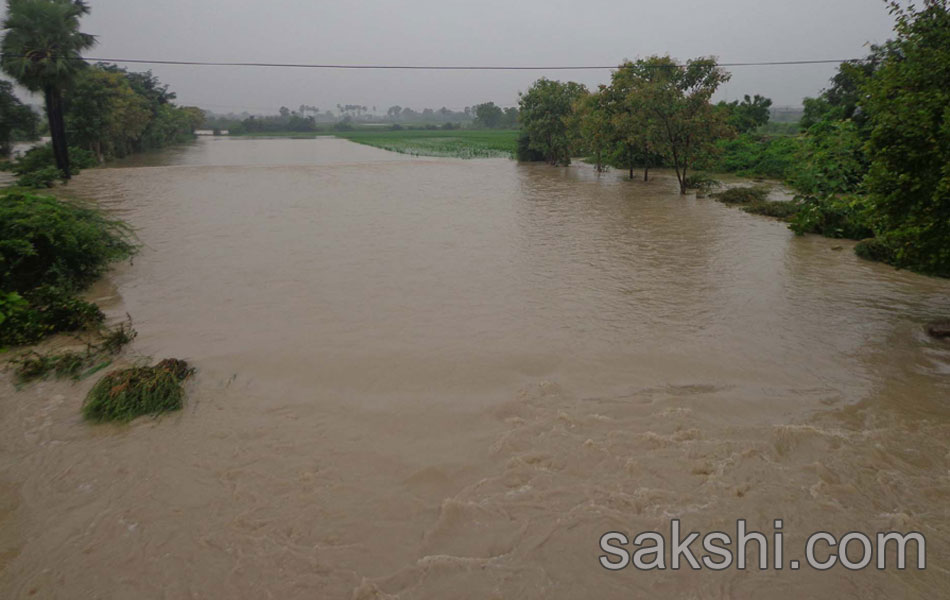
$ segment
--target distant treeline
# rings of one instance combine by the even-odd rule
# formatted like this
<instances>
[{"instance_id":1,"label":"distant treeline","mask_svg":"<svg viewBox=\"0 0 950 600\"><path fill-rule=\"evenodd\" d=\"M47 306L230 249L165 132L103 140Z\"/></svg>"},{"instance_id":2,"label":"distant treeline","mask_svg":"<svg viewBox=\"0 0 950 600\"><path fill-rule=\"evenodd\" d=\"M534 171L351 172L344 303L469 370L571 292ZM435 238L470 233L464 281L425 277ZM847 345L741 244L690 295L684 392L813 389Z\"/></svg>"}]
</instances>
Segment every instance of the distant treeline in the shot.
<instances>
[{"instance_id":1,"label":"distant treeline","mask_svg":"<svg viewBox=\"0 0 950 600\"><path fill-rule=\"evenodd\" d=\"M518 107L501 108L490 101L457 111L446 108L436 109L426 108L420 111L396 105L389 107L384 115L376 114L376 106L371 113L368 106L353 104L337 105L337 112L321 110L316 106L302 105L295 111L281 106L277 115L260 116L246 113L221 115L206 111L204 126L215 131L227 131L234 135L289 132L303 133L333 130L347 131L361 124L390 124L409 128L436 129L455 129L463 127L494 129L511 129L518 128Z\"/></svg>"},{"instance_id":2,"label":"distant treeline","mask_svg":"<svg viewBox=\"0 0 950 600\"><path fill-rule=\"evenodd\" d=\"M134 153L159 148L191 139L193 132L204 125L204 112L196 107L179 107L173 102L176 96L149 71L143 73L131 72L113 65L99 64L79 71L65 96L65 118L67 137L71 146L80 147L94 153L101 161L108 158L121 157Z\"/></svg>"}]
</instances>

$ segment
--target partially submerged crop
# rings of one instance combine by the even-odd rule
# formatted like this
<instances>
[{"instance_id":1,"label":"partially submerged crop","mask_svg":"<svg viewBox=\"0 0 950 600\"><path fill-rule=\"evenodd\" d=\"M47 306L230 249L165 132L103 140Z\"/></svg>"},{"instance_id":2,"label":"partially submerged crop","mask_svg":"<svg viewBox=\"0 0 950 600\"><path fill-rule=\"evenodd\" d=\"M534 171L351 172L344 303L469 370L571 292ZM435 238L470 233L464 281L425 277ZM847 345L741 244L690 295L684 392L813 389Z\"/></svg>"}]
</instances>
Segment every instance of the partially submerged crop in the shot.
<instances>
[{"instance_id":1,"label":"partially submerged crop","mask_svg":"<svg viewBox=\"0 0 950 600\"><path fill-rule=\"evenodd\" d=\"M166 359L151 367L143 366L127 368L107 374L90 390L82 408L83 415L86 419L99 422L108 421L128 422L141 415L155 415L182 408L184 396L183 381L195 371L185 361L176 359Z\"/></svg>"}]
</instances>

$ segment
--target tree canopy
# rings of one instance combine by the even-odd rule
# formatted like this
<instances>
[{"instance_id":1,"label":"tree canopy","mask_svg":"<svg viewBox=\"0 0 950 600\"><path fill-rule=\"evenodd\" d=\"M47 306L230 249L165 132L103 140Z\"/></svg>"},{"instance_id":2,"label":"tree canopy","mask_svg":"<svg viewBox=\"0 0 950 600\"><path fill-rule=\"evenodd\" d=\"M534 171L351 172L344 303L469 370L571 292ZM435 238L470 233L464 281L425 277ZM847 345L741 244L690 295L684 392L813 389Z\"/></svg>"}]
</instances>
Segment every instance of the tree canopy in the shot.
<instances>
[{"instance_id":1,"label":"tree canopy","mask_svg":"<svg viewBox=\"0 0 950 600\"><path fill-rule=\"evenodd\" d=\"M81 58L82 51L93 46L95 42L94 36L79 31L79 19L90 12L88 5L81 0L7 0L7 17L3 22L4 36L0 48L3 54L0 58L0 68L22 85L32 91L43 91L56 163L66 179L70 176L68 149L63 115L62 96L77 74L85 65Z\"/></svg>"}]
</instances>

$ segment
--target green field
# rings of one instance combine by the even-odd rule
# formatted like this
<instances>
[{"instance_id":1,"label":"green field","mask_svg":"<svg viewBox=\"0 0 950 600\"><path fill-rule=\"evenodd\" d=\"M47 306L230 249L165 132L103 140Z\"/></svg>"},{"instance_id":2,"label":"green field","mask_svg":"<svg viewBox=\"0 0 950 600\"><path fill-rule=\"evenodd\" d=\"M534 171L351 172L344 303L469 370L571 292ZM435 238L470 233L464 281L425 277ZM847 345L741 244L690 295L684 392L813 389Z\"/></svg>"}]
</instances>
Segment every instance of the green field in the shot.
<instances>
[{"instance_id":1,"label":"green field","mask_svg":"<svg viewBox=\"0 0 950 600\"><path fill-rule=\"evenodd\" d=\"M516 147L518 130L410 130L388 131L365 131L331 132L337 137L395 152L417 156L451 157L468 159L475 158L513 157Z\"/></svg>"}]
</instances>

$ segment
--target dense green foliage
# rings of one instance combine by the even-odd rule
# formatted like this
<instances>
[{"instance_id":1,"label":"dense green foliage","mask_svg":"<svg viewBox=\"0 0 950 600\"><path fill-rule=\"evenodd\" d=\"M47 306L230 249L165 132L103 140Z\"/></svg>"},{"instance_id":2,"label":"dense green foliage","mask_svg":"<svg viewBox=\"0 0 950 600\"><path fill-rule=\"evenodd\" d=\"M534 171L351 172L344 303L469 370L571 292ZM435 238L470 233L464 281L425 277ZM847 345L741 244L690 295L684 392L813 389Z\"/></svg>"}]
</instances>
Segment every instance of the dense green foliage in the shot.
<instances>
[{"instance_id":1,"label":"dense green foliage","mask_svg":"<svg viewBox=\"0 0 950 600\"><path fill-rule=\"evenodd\" d=\"M112 421L127 422L141 415L155 415L182 408L184 396L183 381L195 372L184 360L166 359L154 366L148 367L139 366L120 370L108 374L95 384L88 394L82 408L84 418L98 422Z\"/></svg>"},{"instance_id":2,"label":"dense green foliage","mask_svg":"<svg viewBox=\"0 0 950 600\"><path fill-rule=\"evenodd\" d=\"M34 147L5 166L17 176L17 186L25 188L45 188L52 187L54 182L63 178L63 173L55 165L55 157L51 144L46 145ZM69 151L70 155L71 171L75 175L82 169L95 166L98 162L95 156L89 151L72 146Z\"/></svg>"},{"instance_id":3,"label":"dense green foliage","mask_svg":"<svg viewBox=\"0 0 950 600\"><path fill-rule=\"evenodd\" d=\"M7 0L7 16L2 25L5 32L0 47L0 68L29 90L44 93L46 108L56 165L67 180L71 175L64 118L63 95L85 64L81 59L82 51L95 45L95 37L79 31L79 19L89 13L89 7L81 0Z\"/></svg>"},{"instance_id":4,"label":"dense green foliage","mask_svg":"<svg viewBox=\"0 0 950 600\"><path fill-rule=\"evenodd\" d=\"M740 133L748 133L768 124L770 115L771 99L756 94L753 98L746 94L742 102L734 101L730 103L722 101L716 106L727 113L726 122L736 131Z\"/></svg>"},{"instance_id":5,"label":"dense green foliage","mask_svg":"<svg viewBox=\"0 0 950 600\"><path fill-rule=\"evenodd\" d=\"M572 134L569 123L573 113L575 102L586 94L587 90L583 85L573 82L564 83L541 78L532 85L527 92L520 95L519 105L522 127L527 140L526 149L541 155L547 163L554 165L569 165L572 157ZM519 160L527 160L528 156L518 155Z\"/></svg>"},{"instance_id":6,"label":"dense green foliage","mask_svg":"<svg viewBox=\"0 0 950 600\"><path fill-rule=\"evenodd\" d=\"M38 133L39 117L31 108L22 104L14 94L12 84L7 81L0 81L0 157L4 157L10 154L12 142L37 139Z\"/></svg>"},{"instance_id":7,"label":"dense green foliage","mask_svg":"<svg viewBox=\"0 0 950 600\"><path fill-rule=\"evenodd\" d=\"M746 133L730 139L722 139L716 142L714 148L707 152L697 160L697 167L704 170L725 173L734 173L741 176L768 177L782 180L790 175L792 168L796 163L800 144L799 139L785 136L775 137L753 133Z\"/></svg>"},{"instance_id":8,"label":"dense green foliage","mask_svg":"<svg viewBox=\"0 0 950 600\"><path fill-rule=\"evenodd\" d=\"M713 197L724 203L731 204L744 204L764 201L770 193L770 188L763 186L754 186L752 187L733 187L712 195Z\"/></svg>"},{"instance_id":9,"label":"dense green foliage","mask_svg":"<svg viewBox=\"0 0 950 600\"><path fill-rule=\"evenodd\" d=\"M863 106L868 115L870 134L866 149L871 160L865 187L870 199L869 209L878 237L892 252L891 257L894 264L950 278L950 5L947 0L927 0L922 8L903 9L894 2L891 8L897 19L893 51L886 56L880 67L861 89L867 98Z\"/></svg>"},{"instance_id":10,"label":"dense green foliage","mask_svg":"<svg viewBox=\"0 0 950 600\"><path fill-rule=\"evenodd\" d=\"M20 193L8 193L0 198L0 345L32 343L56 331L73 331L102 321L102 313L93 305L74 296L102 274L109 263L130 256L135 250L129 229L123 223L109 219L94 209L53 198Z\"/></svg>"},{"instance_id":11,"label":"dense green foliage","mask_svg":"<svg viewBox=\"0 0 950 600\"><path fill-rule=\"evenodd\" d=\"M935 275L950 276L950 108L950 6L946 0L925 0L921 9L891 3L891 11L896 17L897 38L873 49L865 60L842 64L830 85L817 99L806 99L802 126L806 128L786 177L798 194L799 209L791 225L796 232L859 239L875 237L856 246L860 256Z\"/></svg>"},{"instance_id":12,"label":"dense green foliage","mask_svg":"<svg viewBox=\"0 0 950 600\"><path fill-rule=\"evenodd\" d=\"M725 122L731 113L737 115L748 107L726 105L716 108L710 102L712 94L730 76L711 59L694 59L681 66L668 56L655 57L624 63L613 73L610 86L602 86L592 94L581 94L574 101L569 114L561 116L560 121L569 125L573 146L566 154L581 152L590 155L598 171L608 164L629 170L632 179L634 167L643 167L646 180L650 166L670 166L675 170L681 192L685 194L689 186L689 174L698 159L709 153L717 140L732 135L735 130ZM532 134L532 121L542 119L538 111L530 112L522 105L522 120L527 133ZM539 95L552 94L544 87L538 87ZM757 96L755 103L771 102Z\"/></svg>"},{"instance_id":13,"label":"dense green foliage","mask_svg":"<svg viewBox=\"0 0 950 600\"><path fill-rule=\"evenodd\" d=\"M519 110L515 107L511 107L504 109L495 105L493 101L472 106L472 110L475 115L473 123L474 127L494 129L512 129L517 128L519 120Z\"/></svg>"},{"instance_id":14,"label":"dense green foliage","mask_svg":"<svg viewBox=\"0 0 950 600\"><path fill-rule=\"evenodd\" d=\"M436 156L466 158L510 157L515 153L518 131L504 130L418 130L403 129L399 130L361 130L346 132L334 132L335 136L347 139L359 143L401 153L422 156Z\"/></svg>"},{"instance_id":15,"label":"dense green foliage","mask_svg":"<svg viewBox=\"0 0 950 600\"><path fill-rule=\"evenodd\" d=\"M101 161L108 158L121 157L134 153L159 148L191 139L194 131L204 122L204 112L195 107L178 107L173 102L175 95L150 72L134 73L114 66L98 65L84 70L77 75L66 97L66 124L70 142L92 153Z\"/></svg>"}]
</instances>

